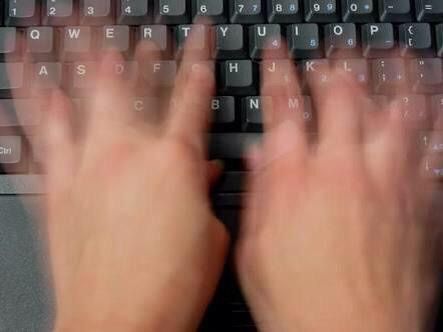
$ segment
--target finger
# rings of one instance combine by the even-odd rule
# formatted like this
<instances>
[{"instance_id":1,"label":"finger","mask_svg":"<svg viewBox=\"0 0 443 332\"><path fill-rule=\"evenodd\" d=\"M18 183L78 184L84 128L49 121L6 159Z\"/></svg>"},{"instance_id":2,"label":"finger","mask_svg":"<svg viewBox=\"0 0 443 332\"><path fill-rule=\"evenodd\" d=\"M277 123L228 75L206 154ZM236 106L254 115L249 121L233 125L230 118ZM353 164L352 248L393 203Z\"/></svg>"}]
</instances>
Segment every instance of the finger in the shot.
<instances>
[{"instance_id":1,"label":"finger","mask_svg":"<svg viewBox=\"0 0 443 332\"><path fill-rule=\"evenodd\" d=\"M223 171L224 165L223 167L223 162L220 160L211 160L213 161L209 161L207 166L208 168L207 173L208 171L208 180L209 188L212 188L216 183L220 177Z\"/></svg>"}]
</instances>

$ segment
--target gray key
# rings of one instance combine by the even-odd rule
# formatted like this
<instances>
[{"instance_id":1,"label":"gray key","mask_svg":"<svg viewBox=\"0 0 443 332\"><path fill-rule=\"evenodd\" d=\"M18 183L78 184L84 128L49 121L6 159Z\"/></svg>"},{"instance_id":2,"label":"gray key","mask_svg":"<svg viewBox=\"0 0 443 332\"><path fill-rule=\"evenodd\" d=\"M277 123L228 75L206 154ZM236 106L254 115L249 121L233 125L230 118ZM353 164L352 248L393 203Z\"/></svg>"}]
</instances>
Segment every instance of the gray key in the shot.
<instances>
[{"instance_id":1,"label":"gray key","mask_svg":"<svg viewBox=\"0 0 443 332\"><path fill-rule=\"evenodd\" d=\"M391 52L395 46L394 31L392 23L374 23L372 24L367 24L362 26L362 42L363 56L372 58L376 57L383 57L387 52Z\"/></svg>"},{"instance_id":2,"label":"gray key","mask_svg":"<svg viewBox=\"0 0 443 332\"><path fill-rule=\"evenodd\" d=\"M26 53L34 60L38 60L43 61L52 59L55 54L54 39L54 29L51 27L33 27L27 29L26 36Z\"/></svg>"},{"instance_id":3,"label":"gray key","mask_svg":"<svg viewBox=\"0 0 443 332\"><path fill-rule=\"evenodd\" d=\"M20 163L21 159L22 151L22 140L20 136L0 136L0 164L16 164Z\"/></svg>"},{"instance_id":4,"label":"gray key","mask_svg":"<svg viewBox=\"0 0 443 332\"><path fill-rule=\"evenodd\" d=\"M52 89L53 87L60 86L62 82L62 67L61 63L51 62L41 62L33 65L33 76L32 87L35 93L39 93L43 90Z\"/></svg>"},{"instance_id":5,"label":"gray key","mask_svg":"<svg viewBox=\"0 0 443 332\"><path fill-rule=\"evenodd\" d=\"M238 24L233 24L229 25L219 25L215 27L215 40L213 52L213 57L219 59L241 59L246 56L245 49L245 44L243 36L243 26Z\"/></svg>"},{"instance_id":6,"label":"gray key","mask_svg":"<svg viewBox=\"0 0 443 332\"><path fill-rule=\"evenodd\" d=\"M23 63L0 63L0 97L5 98L9 97L12 94L16 95L23 93L24 83L24 75L25 71Z\"/></svg>"},{"instance_id":7,"label":"gray key","mask_svg":"<svg viewBox=\"0 0 443 332\"><path fill-rule=\"evenodd\" d=\"M66 25L74 25L76 20L74 12L74 0L43 0L44 7L43 8L43 20L42 18L43 25L61 26Z\"/></svg>"},{"instance_id":8,"label":"gray key","mask_svg":"<svg viewBox=\"0 0 443 332\"><path fill-rule=\"evenodd\" d=\"M101 49L104 50L113 49L119 52L123 53L128 54L130 49L130 31L129 26L117 25L112 26L106 26L102 28Z\"/></svg>"},{"instance_id":9,"label":"gray key","mask_svg":"<svg viewBox=\"0 0 443 332\"><path fill-rule=\"evenodd\" d=\"M0 99L0 127L32 126L36 126L40 123L41 115L39 104L36 100L30 99Z\"/></svg>"},{"instance_id":10,"label":"gray key","mask_svg":"<svg viewBox=\"0 0 443 332\"><path fill-rule=\"evenodd\" d=\"M177 71L177 65L175 61L150 61L147 65L143 72L143 76L146 81L153 86L157 86L166 88L173 87L175 82L175 79Z\"/></svg>"},{"instance_id":11,"label":"gray key","mask_svg":"<svg viewBox=\"0 0 443 332\"><path fill-rule=\"evenodd\" d=\"M80 5L80 25L104 25L113 23L113 7L110 0L81 0Z\"/></svg>"},{"instance_id":12,"label":"gray key","mask_svg":"<svg viewBox=\"0 0 443 332\"><path fill-rule=\"evenodd\" d=\"M90 58L92 49L92 32L90 27L70 26L71 27L66 27L62 30L61 43L60 52L61 50L61 58L66 61L76 61L85 59Z\"/></svg>"},{"instance_id":13,"label":"gray key","mask_svg":"<svg viewBox=\"0 0 443 332\"><path fill-rule=\"evenodd\" d=\"M163 52L168 51L169 47L169 38L168 29L166 25L144 25L139 28L139 38L140 42L147 41L154 43L156 50Z\"/></svg>"},{"instance_id":14,"label":"gray key","mask_svg":"<svg viewBox=\"0 0 443 332\"><path fill-rule=\"evenodd\" d=\"M0 30L0 61L6 60L11 61L12 58L16 58L18 54L17 35L16 28L8 28L2 27Z\"/></svg>"}]
</instances>

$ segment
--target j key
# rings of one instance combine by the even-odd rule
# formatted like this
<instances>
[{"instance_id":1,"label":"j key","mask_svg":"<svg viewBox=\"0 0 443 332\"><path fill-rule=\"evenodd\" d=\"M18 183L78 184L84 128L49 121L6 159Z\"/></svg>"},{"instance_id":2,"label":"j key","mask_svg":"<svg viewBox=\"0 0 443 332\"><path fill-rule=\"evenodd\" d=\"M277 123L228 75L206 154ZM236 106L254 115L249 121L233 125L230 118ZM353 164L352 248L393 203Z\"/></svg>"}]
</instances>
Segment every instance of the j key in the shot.
<instances>
[{"instance_id":1,"label":"j key","mask_svg":"<svg viewBox=\"0 0 443 332\"><path fill-rule=\"evenodd\" d=\"M209 20L213 24L221 24L227 22L226 15L227 10L225 1L203 0L193 0L192 5L193 18L194 22L198 22L199 19L205 19Z\"/></svg>"},{"instance_id":2,"label":"j key","mask_svg":"<svg viewBox=\"0 0 443 332\"><path fill-rule=\"evenodd\" d=\"M9 61L17 59L19 54L20 50L17 37L17 32L16 28L11 27L5 28L0 27L0 61Z\"/></svg>"},{"instance_id":3,"label":"j key","mask_svg":"<svg viewBox=\"0 0 443 332\"><path fill-rule=\"evenodd\" d=\"M33 65L32 74L32 85L31 87L34 93L38 94L43 91L50 90L57 86L61 86L62 80L62 67L61 63L55 62L41 62Z\"/></svg>"},{"instance_id":4,"label":"j key","mask_svg":"<svg viewBox=\"0 0 443 332\"><path fill-rule=\"evenodd\" d=\"M244 131L257 132L261 132L263 129L263 119L262 115L264 104L265 103L270 101L269 97L247 97L242 99L242 128Z\"/></svg>"},{"instance_id":5,"label":"j key","mask_svg":"<svg viewBox=\"0 0 443 332\"><path fill-rule=\"evenodd\" d=\"M154 19L156 23L167 24L186 24L190 23L189 7L188 0L156 0L155 3L154 15Z\"/></svg>"},{"instance_id":6,"label":"j key","mask_svg":"<svg viewBox=\"0 0 443 332\"><path fill-rule=\"evenodd\" d=\"M43 25L61 26L66 25L76 25L76 11L74 5L74 0L42 0L43 4L42 13L42 21Z\"/></svg>"},{"instance_id":7,"label":"j key","mask_svg":"<svg viewBox=\"0 0 443 332\"><path fill-rule=\"evenodd\" d=\"M328 84L330 80L330 64L329 60L320 59L318 60L305 60L301 62L303 77L303 89L306 93L310 87L315 86L320 86Z\"/></svg>"},{"instance_id":8,"label":"j key","mask_svg":"<svg viewBox=\"0 0 443 332\"><path fill-rule=\"evenodd\" d=\"M178 25L175 29L176 41L176 45L177 55L181 56L183 51L185 47L189 48L187 49L197 55L199 59L204 59L208 57L209 46L209 42L207 29L205 25L195 24L190 25ZM189 45L186 46L186 42L191 35L193 35L192 50Z\"/></svg>"},{"instance_id":9,"label":"j key","mask_svg":"<svg viewBox=\"0 0 443 332\"><path fill-rule=\"evenodd\" d=\"M287 26L287 31L288 47L291 57L295 59L303 59L318 58L322 57L323 52L320 46L319 28L317 24L296 24Z\"/></svg>"},{"instance_id":10,"label":"j key","mask_svg":"<svg viewBox=\"0 0 443 332\"><path fill-rule=\"evenodd\" d=\"M166 61L152 61L148 62L146 66L142 72L143 77L150 85L162 88L169 88L174 87L177 70L177 65L176 61Z\"/></svg>"},{"instance_id":11,"label":"j key","mask_svg":"<svg viewBox=\"0 0 443 332\"><path fill-rule=\"evenodd\" d=\"M410 0L379 0L379 14L381 22L407 22L412 20L412 10Z\"/></svg>"},{"instance_id":12,"label":"j key","mask_svg":"<svg viewBox=\"0 0 443 332\"><path fill-rule=\"evenodd\" d=\"M327 57L345 57L355 55L357 47L357 37L356 26L351 23L346 23L342 24L329 24L325 26L325 45L326 53Z\"/></svg>"},{"instance_id":13,"label":"j key","mask_svg":"<svg viewBox=\"0 0 443 332\"><path fill-rule=\"evenodd\" d=\"M271 23L279 23L277 24L286 23L290 23L301 22L303 18L303 14L299 2L300 0L268 0L267 5L268 3L268 21Z\"/></svg>"},{"instance_id":14,"label":"j key","mask_svg":"<svg viewBox=\"0 0 443 332\"><path fill-rule=\"evenodd\" d=\"M442 59L436 58L425 58L421 59L416 59L410 60L410 77L413 87L413 92L424 93L434 93L443 92L443 63Z\"/></svg>"},{"instance_id":15,"label":"j key","mask_svg":"<svg viewBox=\"0 0 443 332\"><path fill-rule=\"evenodd\" d=\"M443 57L443 24L439 24L436 28L437 49L437 52L438 56Z\"/></svg>"},{"instance_id":16,"label":"j key","mask_svg":"<svg viewBox=\"0 0 443 332\"><path fill-rule=\"evenodd\" d=\"M415 5L417 17L417 21L430 22L441 22L443 15L443 2L440 0L415 0Z\"/></svg>"},{"instance_id":17,"label":"j key","mask_svg":"<svg viewBox=\"0 0 443 332\"><path fill-rule=\"evenodd\" d=\"M396 93L399 89L404 88L406 81L406 70L404 62L402 59L393 58L391 59L381 59L373 60L372 65L372 75L375 93L388 94Z\"/></svg>"},{"instance_id":18,"label":"j key","mask_svg":"<svg viewBox=\"0 0 443 332\"><path fill-rule=\"evenodd\" d=\"M144 25L139 28L139 41L148 41L154 44L155 50L165 53L170 49L170 37L168 31L167 25Z\"/></svg>"},{"instance_id":19,"label":"j key","mask_svg":"<svg viewBox=\"0 0 443 332\"><path fill-rule=\"evenodd\" d=\"M101 30L101 41L100 45L102 51L106 50L113 49L128 56L130 49L131 45L130 40L131 40L130 35L130 30L129 26L119 25L112 26L104 26Z\"/></svg>"},{"instance_id":20,"label":"j key","mask_svg":"<svg viewBox=\"0 0 443 332\"><path fill-rule=\"evenodd\" d=\"M260 143L262 135L258 133L219 133L215 134L210 134L210 150L211 159L240 159L244 157L246 152L253 146Z\"/></svg>"},{"instance_id":21,"label":"j key","mask_svg":"<svg viewBox=\"0 0 443 332\"><path fill-rule=\"evenodd\" d=\"M246 57L245 44L243 32L243 26L238 24L233 24L231 25L219 25L215 27L215 39L213 51L213 57L219 59L241 59Z\"/></svg>"},{"instance_id":22,"label":"j key","mask_svg":"<svg viewBox=\"0 0 443 332\"><path fill-rule=\"evenodd\" d=\"M337 68L341 70L350 77L356 82L360 84L364 85L368 84L369 80L369 76L368 61L365 59L346 59L342 60L337 60L334 65Z\"/></svg>"},{"instance_id":23,"label":"j key","mask_svg":"<svg viewBox=\"0 0 443 332\"><path fill-rule=\"evenodd\" d=\"M33 27L27 29L26 34L26 46L25 51L27 56L28 56L33 60L41 61L48 60L52 59L55 55L54 30L52 27Z\"/></svg>"},{"instance_id":24,"label":"j key","mask_svg":"<svg viewBox=\"0 0 443 332\"><path fill-rule=\"evenodd\" d=\"M393 25L389 23L383 23L379 24L373 23L375 24L366 24L362 26L362 44L363 56L371 58L382 57L391 54L395 46L394 32Z\"/></svg>"},{"instance_id":25,"label":"j key","mask_svg":"<svg viewBox=\"0 0 443 332\"><path fill-rule=\"evenodd\" d=\"M232 127L236 124L235 103L234 97L230 96L220 96L212 98L211 103L211 109L213 113L212 121L215 130L223 130Z\"/></svg>"},{"instance_id":26,"label":"j key","mask_svg":"<svg viewBox=\"0 0 443 332\"><path fill-rule=\"evenodd\" d=\"M274 24L267 24L263 25L255 25L250 27L249 33L250 55L251 59L261 59L263 55L263 52L266 52L268 56L276 55L281 48L282 44L282 40L280 28L280 25Z\"/></svg>"},{"instance_id":27,"label":"j key","mask_svg":"<svg viewBox=\"0 0 443 332\"><path fill-rule=\"evenodd\" d=\"M320 23L329 22L337 22L339 17L338 15L337 0L304 0L305 16L305 20L308 22L322 22Z\"/></svg>"},{"instance_id":28,"label":"j key","mask_svg":"<svg viewBox=\"0 0 443 332\"><path fill-rule=\"evenodd\" d=\"M434 53L431 28L430 24L426 23L409 23L407 24L403 24L399 26L400 48L400 54L403 56L432 56Z\"/></svg>"},{"instance_id":29,"label":"j key","mask_svg":"<svg viewBox=\"0 0 443 332\"><path fill-rule=\"evenodd\" d=\"M232 23L253 24L260 23L264 23L264 8L262 8L262 0L231 0L230 3L230 14Z\"/></svg>"},{"instance_id":30,"label":"j key","mask_svg":"<svg viewBox=\"0 0 443 332\"><path fill-rule=\"evenodd\" d=\"M421 95L405 95L394 98L399 103L399 107L395 107L393 111L399 111L401 117L408 127L426 129L428 125L429 119L429 114L427 110L426 104L426 100L425 96Z\"/></svg>"},{"instance_id":31,"label":"j key","mask_svg":"<svg viewBox=\"0 0 443 332\"><path fill-rule=\"evenodd\" d=\"M114 18L113 5L110 0L80 0L80 25L103 25L112 24Z\"/></svg>"},{"instance_id":32,"label":"j key","mask_svg":"<svg viewBox=\"0 0 443 332\"><path fill-rule=\"evenodd\" d=\"M139 25L146 24L150 23L150 17L149 13L151 9L146 0L117 0L117 10L116 17L117 24L132 25Z\"/></svg>"},{"instance_id":33,"label":"j key","mask_svg":"<svg viewBox=\"0 0 443 332\"><path fill-rule=\"evenodd\" d=\"M345 22L362 23L374 22L374 0L341 0L342 8L342 14L344 23Z\"/></svg>"},{"instance_id":34,"label":"j key","mask_svg":"<svg viewBox=\"0 0 443 332\"><path fill-rule=\"evenodd\" d=\"M4 18L4 22L6 26L28 27L29 26L40 25L40 11L37 5L37 0L5 0Z\"/></svg>"},{"instance_id":35,"label":"j key","mask_svg":"<svg viewBox=\"0 0 443 332\"><path fill-rule=\"evenodd\" d=\"M255 95L257 91L255 86L256 80L256 69L251 60L229 60L221 63L220 74L221 84L220 89L223 94L232 95Z\"/></svg>"},{"instance_id":36,"label":"j key","mask_svg":"<svg viewBox=\"0 0 443 332\"><path fill-rule=\"evenodd\" d=\"M70 27L66 27L61 30L61 35L60 56L62 60L67 61L85 60L91 57L92 49L92 32L91 27L82 27L78 26L76 27L72 26Z\"/></svg>"},{"instance_id":37,"label":"j key","mask_svg":"<svg viewBox=\"0 0 443 332\"><path fill-rule=\"evenodd\" d=\"M21 96L24 94L25 82L24 80L25 76L25 69L23 63L0 63L0 98L4 98Z\"/></svg>"}]
</instances>

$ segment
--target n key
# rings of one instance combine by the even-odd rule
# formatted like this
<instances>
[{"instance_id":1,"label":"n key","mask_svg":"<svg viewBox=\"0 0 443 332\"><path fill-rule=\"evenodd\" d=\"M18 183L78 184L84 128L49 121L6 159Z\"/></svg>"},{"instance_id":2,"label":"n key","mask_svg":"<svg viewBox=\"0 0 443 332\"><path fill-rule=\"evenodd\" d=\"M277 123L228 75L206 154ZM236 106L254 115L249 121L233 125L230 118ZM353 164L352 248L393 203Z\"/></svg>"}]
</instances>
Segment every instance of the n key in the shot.
<instances>
[{"instance_id":1,"label":"n key","mask_svg":"<svg viewBox=\"0 0 443 332\"><path fill-rule=\"evenodd\" d=\"M29 26L39 25L40 21L40 12L37 6L36 0L6 0L5 6L4 18L5 18L4 22L6 26L28 27Z\"/></svg>"},{"instance_id":2,"label":"n key","mask_svg":"<svg viewBox=\"0 0 443 332\"><path fill-rule=\"evenodd\" d=\"M443 1L439 0L415 0L417 17L417 21L430 22L441 22L443 19Z\"/></svg>"}]
</instances>

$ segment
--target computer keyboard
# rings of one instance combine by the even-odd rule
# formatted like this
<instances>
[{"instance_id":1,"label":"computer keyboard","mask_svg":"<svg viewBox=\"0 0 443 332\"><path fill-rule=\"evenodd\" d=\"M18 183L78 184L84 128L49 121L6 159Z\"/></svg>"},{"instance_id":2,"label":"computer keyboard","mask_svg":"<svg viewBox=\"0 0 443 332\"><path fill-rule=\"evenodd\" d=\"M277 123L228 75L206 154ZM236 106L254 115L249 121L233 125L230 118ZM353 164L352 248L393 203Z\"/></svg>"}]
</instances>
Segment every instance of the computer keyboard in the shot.
<instances>
[{"instance_id":1,"label":"computer keyboard","mask_svg":"<svg viewBox=\"0 0 443 332\"><path fill-rule=\"evenodd\" d=\"M327 81L328 68L338 66L353 74L357 83L368 87L377 103L386 104L394 92L402 88L403 118L413 130L418 130L417 149L428 149L431 156L425 165L428 175L438 181L443 179L443 123L430 127L439 114L443 119L443 0L2 0L0 4L0 126L0 163L16 186L8 186L0 176L0 193L36 193L34 188L40 173L39 163L45 158L44 151L31 151L26 135L33 131L19 129L39 126L44 105L36 105L35 98L55 84L64 89L80 112L91 92L90 79L94 74L100 52L113 47L122 53L125 60L116 65L116 72L144 80L150 79L164 89L172 88L179 67L184 42L194 28L209 30L211 38L202 38L194 50L215 61L218 88L210 106L214 116L210 137L210 156L226 160L226 172L214 192L214 205L228 224L233 225L244 194L243 180L246 174L241 159L247 147L260 141L262 129L262 108L267 96L260 96L260 65L272 72L289 60L296 63L301 79L302 95L289 98L288 105L308 126L315 136L315 108L309 95L309 86L312 80ZM245 316L240 297L223 302L232 324L222 318L218 325L208 325L210 331L246 331L253 326L248 319L237 319L236 313ZM134 57L136 45L143 40L154 42L163 59L141 64ZM132 102L134 112L143 113L153 104L153 98L140 89ZM210 21L211 28L198 24L202 18ZM263 60L264 50L276 57ZM287 53L280 51L287 46Z\"/></svg>"}]
</instances>

